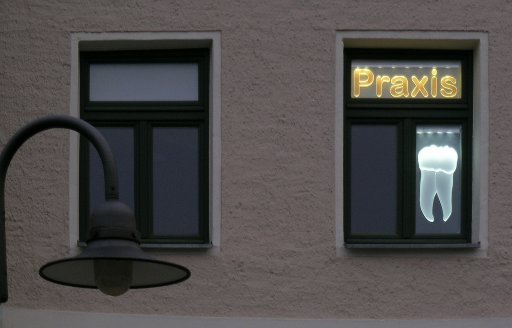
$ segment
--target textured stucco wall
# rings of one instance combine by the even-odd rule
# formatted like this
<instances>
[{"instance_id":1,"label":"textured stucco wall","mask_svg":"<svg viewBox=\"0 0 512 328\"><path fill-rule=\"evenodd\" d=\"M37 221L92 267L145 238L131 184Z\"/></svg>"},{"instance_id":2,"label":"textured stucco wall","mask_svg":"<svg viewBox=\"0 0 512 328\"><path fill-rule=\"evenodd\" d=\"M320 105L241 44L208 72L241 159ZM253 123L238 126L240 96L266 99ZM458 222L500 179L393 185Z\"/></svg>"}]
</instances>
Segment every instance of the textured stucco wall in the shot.
<instances>
[{"instance_id":1,"label":"textured stucco wall","mask_svg":"<svg viewBox=\"0 0 512 328\"><path fill-rule=\"evenodd\" d=\"M7 185L7 230L10 306L82 311L154 313L175 315L334 318L430 318L512 316L512 226L510 222L512 183L512 133L511 124L512 42L512 3L508 1L145 1L124 0L58 1L4 1L0 2L0 135L2 143L27 121L48 113L70 113L70 33L75 32L177 31L220 31L222 38L222 132L221 246L218 252L160 252L156 255L184 265L192 269L192 279L180 285L144 291L132 291L119 298L104 297L97 292L56 286L39 279L36 271L44 261L69 254L68 211L69 138L66 131L47 132L30 140L16 156L10 169ZM489 202L489 247L484 257L468 256L464 253L447 256L419 256L414 252L368 257L335 255L334 187L335 40L336 30L361 30L408 30L483 31L489 33L490 151Z\"/></svg>"}]
</instances>

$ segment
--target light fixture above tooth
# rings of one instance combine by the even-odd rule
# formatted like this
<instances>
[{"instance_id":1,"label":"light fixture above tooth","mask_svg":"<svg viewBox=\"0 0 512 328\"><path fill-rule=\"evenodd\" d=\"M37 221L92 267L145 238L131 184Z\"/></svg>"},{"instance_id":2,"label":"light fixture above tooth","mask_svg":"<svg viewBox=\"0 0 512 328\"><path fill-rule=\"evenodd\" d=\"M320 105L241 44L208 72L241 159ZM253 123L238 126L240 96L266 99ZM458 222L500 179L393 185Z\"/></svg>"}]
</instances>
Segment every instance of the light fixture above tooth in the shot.
<instances>
[{"instance_id":1,"label":"light fixture above tooth","mask_svg":"<svg viewBox=\"0 0 512 328\"><path fill-rule=\"evenodd\" d=\"M456 128L445 128L434 127L430 128L418 128L416 132L416 133L420 135L425 134L431 135L432 134L460 134L460 129Z\"/></svg>"}]
</instances>

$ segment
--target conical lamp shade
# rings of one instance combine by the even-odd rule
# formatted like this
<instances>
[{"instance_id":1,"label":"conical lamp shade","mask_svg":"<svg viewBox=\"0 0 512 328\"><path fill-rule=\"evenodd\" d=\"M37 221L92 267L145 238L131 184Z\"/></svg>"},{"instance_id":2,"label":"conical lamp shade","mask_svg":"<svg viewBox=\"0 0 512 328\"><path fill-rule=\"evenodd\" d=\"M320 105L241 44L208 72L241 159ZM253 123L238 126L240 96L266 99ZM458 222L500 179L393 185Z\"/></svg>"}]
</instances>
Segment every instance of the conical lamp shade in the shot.
<instances>
[{"instance_id":1,"label":"conical lamp shade","mask_svg":"<svg viewBox=\"0 0 512 328\"><path fill-rule=\"evenodd\" d=\"M87 246L81 254L75 257L58 260L45 264L39 271L40 275L45 279L55 283L74 287L93 288L98 288L106 294L117 296L129 289L156 287L178 283L190 278L190 271L186 268L176 264L153 259L140 248L138 240L138 233L135 229L135 221L133 213L129 207L118 201L108 201L92 213L90 235Z\"/></svg>"},{"instance_id":2,"label":"conical lamp shade","mask_svg":"<svg viewBox=\"0 0 512 328\"><path fill-rule=\"evenodd\" d=\"M126 240L115 240L101 240L90 242L85 250L79 256L59 260L47 263L39 271L40 275L45 279L59 284L77 287L90 288L98 288L95 266L101 261L107 265L115 266L123 262L131 266L131 280L129 288L144 288L155 287L177 283L185 280L190 277L190 271L186 268L176 264L153 259L143 252L137 243Z\"/></svg>"}]
</instances>

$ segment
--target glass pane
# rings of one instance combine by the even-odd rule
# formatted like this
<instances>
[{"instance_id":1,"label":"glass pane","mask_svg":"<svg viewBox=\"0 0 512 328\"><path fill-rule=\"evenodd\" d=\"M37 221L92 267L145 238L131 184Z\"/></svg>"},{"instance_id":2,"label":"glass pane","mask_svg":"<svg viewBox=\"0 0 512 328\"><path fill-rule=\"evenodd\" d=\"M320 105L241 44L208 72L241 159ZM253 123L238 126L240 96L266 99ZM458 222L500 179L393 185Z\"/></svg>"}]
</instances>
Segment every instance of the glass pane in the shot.
<instances>
[{"instance_id":1,"label":"glass pane","mask_svg":"<svg viewBox=\"0 0 512 328\"><path fill-rule=\"evenodd\" d=\"M108 141L115 157L118 168L120 200L129 206L134 210L134 133L132 128L128 127L99 127L98 129ZM89 192L89 211L105 201L103 166L96 150L93 145L89 144L89 179L90 183Z\"/></svg>"},{"instance_id":2,"label":"glass pane","mask_svg":"<svg viewBox=\"0 0 512 328\"><path fill-rule=\"evenodd\" d=\"M461 234L461 126L418 126L416 133L416 153L417 157L416 174L416 234Z\"/></svg>"},{"instance_id":3,"label":"glass pane","mask_svg":"<svg viewBox=\"0 0 512 328\"><path fill-rule=\"evenodd\" d=\"M199 234L199 129L194 127L159 127L153 129L153 233L158 236L170 235L175 236L193 236Z\"/></svg>"},{"instance_id":4,"label":"glass pane","mask_svg":"<svg viewBox=\"0 0 512 328\"><path fill-rule=\"evenodd\" d=\"M462 94L461 61L430 61L408 60L353 60L351 66L351 98L368 99L391 99L395 98L424 99L460 99Z\"/></svg>"},{"instance_id":5,"label":"glass pane","mask_svg":"<svg viewBox=\"0 0 512 328\"><path fill-rule=\"evenodd\" d=\"M397 231L397 195L398 191L397 180L397 167L398 159L397 142L398 134L396 125L352 125L351 130L351 172L350 176L351 182L350 190L351 234L360 234L395 235Z\"/></svg>"},{"instance_id":6,"label":"glass pane","mask_svg":"<svg viewBox=\"0 0 512 328\"><path fill-rule=\"evenodd\" d=\"M112 64L90 64L90 71L89 94L90 101L198 101L198 65L193 63L179 63L175 64L171 63L139 64Z\"/></svg>"}]
</instances>

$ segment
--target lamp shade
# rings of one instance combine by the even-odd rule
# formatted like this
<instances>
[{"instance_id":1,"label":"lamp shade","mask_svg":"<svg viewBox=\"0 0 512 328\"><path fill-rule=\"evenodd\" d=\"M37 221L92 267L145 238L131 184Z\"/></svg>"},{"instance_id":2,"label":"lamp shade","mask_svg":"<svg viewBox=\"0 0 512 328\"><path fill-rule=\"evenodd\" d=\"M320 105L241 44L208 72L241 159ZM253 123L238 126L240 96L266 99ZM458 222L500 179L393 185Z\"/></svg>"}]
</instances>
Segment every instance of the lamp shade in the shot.
<instances>
[{"instance_id":1,"label":"lamp shade","mask_svg":"<svg viewBox=\"0 0 512 328\"><path fill-rule=\"evenodd\" d=\"M130 276L129 289L155 287L177 283L186 280L190 275L189 270L184 267L171 263L153 259L142 251L137 243L131 241L114 239L112 240L101 240L90 242L85 250L78 256L71 258L63 259L47 263L39 271L41 276L47 280L64 285L87 288L99 288L98 283L98 266L102 265L114 267L126 266ZM111 274L113 280L116 274Z\"/></svg>"},{"instance_id":2,"label":"lamp shade","mask_svg":"<svg viewBox=\"0 0 512 328\"><path fill-rule=\"evenodd\" d=\"M131 208L118 201L108 201L99 208L93 212L91 219L91 228L87 246L82 253L75 257L49 262L40 269L39 273L45 279L55 283L74 287L97 288L106 294L114 296L118 296L130 289L155 287L177 283L189 279L190 271L186 268L176 264L153 259L140 248L138 240L138 233L135 229L135 222Z\"/></svg>"}]
</instances>

